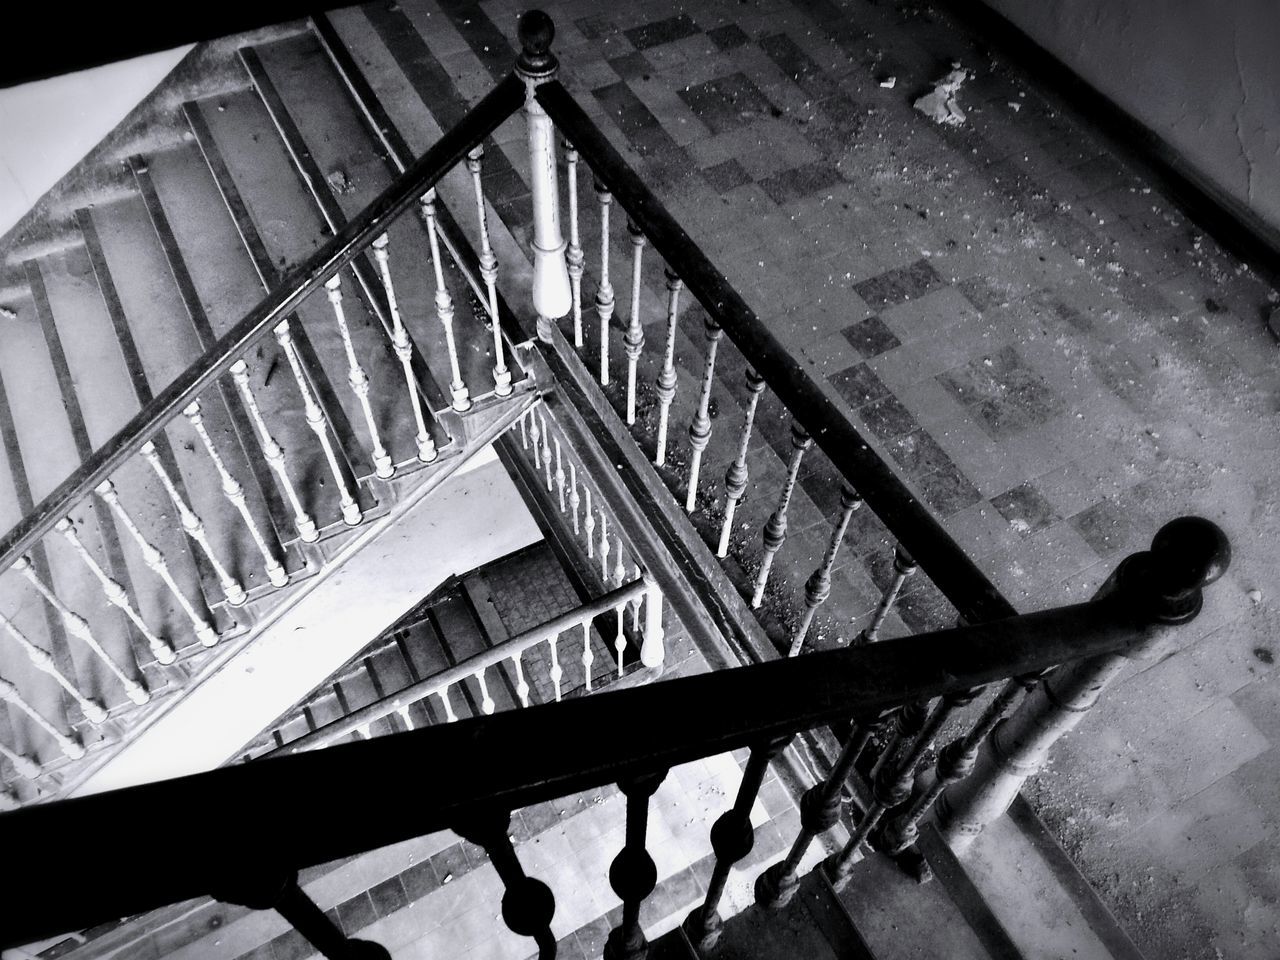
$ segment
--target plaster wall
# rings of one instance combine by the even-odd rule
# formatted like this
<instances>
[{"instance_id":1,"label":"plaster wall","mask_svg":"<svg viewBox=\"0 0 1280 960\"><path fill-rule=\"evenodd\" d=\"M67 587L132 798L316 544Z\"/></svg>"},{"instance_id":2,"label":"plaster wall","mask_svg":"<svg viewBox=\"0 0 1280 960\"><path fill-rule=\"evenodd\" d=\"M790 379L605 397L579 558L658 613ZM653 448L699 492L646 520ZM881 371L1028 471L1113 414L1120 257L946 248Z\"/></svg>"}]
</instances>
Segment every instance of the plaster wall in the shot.
<instances>
[{"instance_id":1,"label":"plaster wall","mask_svg":"<svg viewBox=\"0 0 1280 960\"><path fill-rule=\"evenodd\" d=\"M119 124L146 95L151 92L192 47L187 46L0 90L0 235L7 231L33 206L35 202Z\"/></svg>"},{"instance_id":2,"label":"plaster wall","mask_svg":"<svg viewBox=\"0 0 1280 960\"><path fill-rule=\"evenodd\" d=\"M987 0L988 4L1165 141L1186 163L1194 178L1247 209L1272 230L1280 230L1280 61L1273 53L1280 38L1280 5L1271 0L1059 0L1050 4L1036 0Z\"/></svg>"}]
</instances>

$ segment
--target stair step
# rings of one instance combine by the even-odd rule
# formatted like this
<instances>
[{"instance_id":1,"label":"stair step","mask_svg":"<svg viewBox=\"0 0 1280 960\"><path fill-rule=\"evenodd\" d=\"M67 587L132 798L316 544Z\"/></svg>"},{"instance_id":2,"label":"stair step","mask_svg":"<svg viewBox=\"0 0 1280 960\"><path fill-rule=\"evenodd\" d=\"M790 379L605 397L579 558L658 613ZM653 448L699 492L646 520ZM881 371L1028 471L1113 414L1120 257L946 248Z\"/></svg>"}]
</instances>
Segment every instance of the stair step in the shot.
<instances>
[{"instance_id":1,"label":"stair step","mask_svg":"<svg viewBox=\"0 0 1280 960\"><path fill-rule=\"evenodd\" d=\"M290 151L330 223L338 227L360 211L394 180L398 170L361 116L329 58L313 35L308 34L245 51L243 55L279 123L300 140ZM408 211L389 227L391 268L404 322L424 358L438 389L436 404L446 404L451 373L442 331L434 309L435 286L432 271L422 267L431 262L428 237L417 211ZM472 315L470 292L444 252L449 286L455 309L454 330L463 380L475 397L492 391L492 337Z\"/></svg>"},{"instance_id":2,"label":"stair step","mask_svg":"<svg viewBox=\"0 0 1280 960\"><path fill-rule=\"evenodd\" d=\"M254 262L269 284L274 284L283 270L306 259L324 242L327 233L293 172L288 154L273 130L270 119L255 92L248 90L189 105L185 108L224 196L236 197L233 214L239 213L238 228L253 239L250 246L262 259ZM294 336L305 335L314 348L317 363L309 370L337 433L339 446L357 477L371 473L368 443L359 402L347 386L347 365L334 317L322 290L305 299L296 313ZM348 319L361 356L369 352L364 344L369 322L357 300L350 297ZM290 376L282 360L276 377Z\"/></svg>"}]
</instances>

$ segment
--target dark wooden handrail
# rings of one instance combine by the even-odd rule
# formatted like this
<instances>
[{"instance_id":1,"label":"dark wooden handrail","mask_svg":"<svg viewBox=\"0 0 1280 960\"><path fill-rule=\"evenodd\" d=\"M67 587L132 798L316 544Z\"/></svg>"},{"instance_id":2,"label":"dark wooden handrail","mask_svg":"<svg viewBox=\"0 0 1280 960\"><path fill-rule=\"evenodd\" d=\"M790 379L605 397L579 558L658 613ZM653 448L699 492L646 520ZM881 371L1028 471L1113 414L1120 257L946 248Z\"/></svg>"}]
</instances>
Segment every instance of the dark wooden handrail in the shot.
<instances>
[{"instance_id":1,"label":"dark wooden handrail","mask_svg":"<svg viewBox=\"0 0 1280 960\"><path fill-rule=\"evenodd\" d=\"M1120 652L1153 620L1151 606L1132 590L1118 590L1106 598L995 622L747 666L381 737L0 814L0 847L19 882L10 886L0 921L0 947L20 944L217 891L227 896L259 871L318 864L454 826L464 817L489 809L510 810L846 718L875 716L908 702L965 690L1016 675L1033 674L1064 662ZM154 832L157 815L176 810L201 810L199 828L184 833L180 845L162 859L139 855L139 840ZM76 864L111 876L88 891L73 892Z\"/></svg>"},{"instance_id":2,"label":"dark wooden handrail","mask_svg":"<svg viewBox=\"0 0 1280 960\"><path fill-rule=\"evenodd\" d=\"M591 170L748 361L838 469L967 621L979 623L1010 617L1018 612L867 442L783 344L772 333L634 171L558 80L538 86L537 98L559 129L590 164Z\"/></svg>"},{"instance_id":3,"label":"dark wooden handrail","mask_svg":"<svg viewBox=\"0 0 1280 960\"><path fill-rule=\"evenodd\" d=\"M132 456L255 343L275 327L336 272L349 264L472 149L524 104L524 83L513 74L506 78L433 145L367 207L305 261L287 272L275 289L86 460L0 540L0 572L34 546L77 503Z\"/></svg>"}]
</instances>

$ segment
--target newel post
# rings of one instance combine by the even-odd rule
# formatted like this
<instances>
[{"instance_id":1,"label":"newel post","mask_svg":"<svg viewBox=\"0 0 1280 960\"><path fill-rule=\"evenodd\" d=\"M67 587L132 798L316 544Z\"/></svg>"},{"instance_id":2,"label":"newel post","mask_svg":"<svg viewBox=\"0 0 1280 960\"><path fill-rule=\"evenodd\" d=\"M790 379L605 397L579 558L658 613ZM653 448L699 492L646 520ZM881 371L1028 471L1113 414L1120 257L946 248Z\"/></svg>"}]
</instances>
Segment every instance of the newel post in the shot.
<instances>
[{"instance_id":1,"label":"newel post","mask_svg":"<svg viewBox=\"0 0 1280 960\"><path fill-rule=\"evenodd\" d=\"M1120 628L1133 631L1133 642L1122 652L1083 659L1049 672L1010 716L998 724L983 744L972 774L946 788L934 809L939 830L954 853L963 854L986 825L1007 811L1025 780L1040 768L1053 744L1082 720L1107 685L1131 659L1148 659L1163 652L1174 629L1194 619L1202 609L1202 589L1221 577L1230 563L1230 545L1224 533L1213 522L1197 517L1183 517L1166 524L1156 533L1150 550L1128 556L1096 594L1095 601L1112 605Z\"/></svg>"},{"instance_id":2,"label":"newel post","mask_svg":"<svg viewBox=\"0 0 1280 960\"><path fill-rule=\"evenodd\" d=\"M665 642L663 622L663 596L657 583L650 575L646 574L644 580L645 625L640 655L643 666L650 668L660 667L665 659Z\"/></svg>"},{"instance_id":3,"label":"newel post","mask_svg":"<svg viewBox=\"0 0 1280 960\"><path fill-rule=\"evenodd\" d=\"M558 61L550 51L555 29L551 18L539 9L522 14L517 27L521 50L516 62L516 72L525 81L527 92L525 109L530 153L534 265L532 285L532 299L537 318L539 340L549 341L551 324L571 311L572 304L568 268L565 256L567 245L561 231L557 172L555 154L555 132L551 119L535 98L537 86L554 79L558 70Z\"/></svg>"}]
</instances>

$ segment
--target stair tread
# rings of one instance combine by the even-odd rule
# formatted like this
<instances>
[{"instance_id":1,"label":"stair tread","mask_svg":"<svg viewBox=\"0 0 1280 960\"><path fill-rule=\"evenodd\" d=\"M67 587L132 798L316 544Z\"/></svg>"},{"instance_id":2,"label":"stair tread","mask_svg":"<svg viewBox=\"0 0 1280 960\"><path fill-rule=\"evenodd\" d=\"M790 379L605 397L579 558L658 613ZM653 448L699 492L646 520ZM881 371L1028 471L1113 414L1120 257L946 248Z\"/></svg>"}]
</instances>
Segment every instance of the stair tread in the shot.
<instances>
[{"instance_id":1,"label":"stair tread","mask_svg":"<svg viewBox=\"0 0 1280 960\"><path fill-rule=\"evenodd\" d=\"M148 157L148 172L177 246L182 250L191 281L215 337L224 334L260 302L265 290L204 160L195 146L188 145ZM329 470L315 435L306 424L302 402L287 364L270 336L247 355L251 388L273 437L285 452L288 470L306 512L322 526L341 521L340 508L330 480L321 485Z\"/></svg>"},{"instance_id":2,"label":"stair tread","mask_svg":"<svg viewBox=\"0 0 1280 960\"><path fill-rule=\"evenodd\" d=\"M322 185L345 217L355 216L397 176L383 149L367 129L333 65L313 34L304 34L254 48L324 177L345 176L345 188L333 191L327 182ZM443 336L433 305L435 289L430 263L430 248L425 228L416 210L407 212L389 227L391 267L402 317L414 341L423 352L430 370L446 397L451 374ZM447 280L455 308L454 329L463 380L475 396L492 390L492 337L472 316L469 291L462 279L450 270ZM444 251L447 269L452 263Z\"/></svg>"},{"instance_id":3,"label":"stair tread","mask_svg":"<svg viewBox=\"0 0 1280 960\"><path fill-rule=\"evenodd\" d=\"M892 862L879 855L871 855L855 866L849 885L837 896L878 960L932 960L942 956L952 960L989 960L990 956L940 881L920 884L900 871ZM930 921L905 924L904 918L928 917Z\"/></svg>"}]
</instances>

